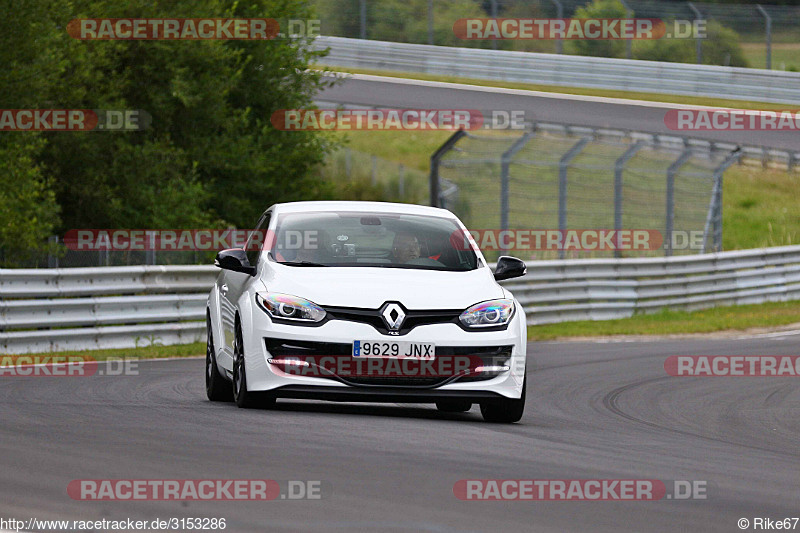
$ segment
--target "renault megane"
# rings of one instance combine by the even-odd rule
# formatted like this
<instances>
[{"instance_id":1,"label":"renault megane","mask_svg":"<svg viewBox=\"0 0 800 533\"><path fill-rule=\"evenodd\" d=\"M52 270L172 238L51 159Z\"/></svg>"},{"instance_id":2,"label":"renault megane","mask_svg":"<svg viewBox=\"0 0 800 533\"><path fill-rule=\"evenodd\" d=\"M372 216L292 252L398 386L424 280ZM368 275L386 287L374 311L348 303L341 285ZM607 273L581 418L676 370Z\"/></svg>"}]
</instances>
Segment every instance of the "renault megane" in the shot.
<instances>
[{"instance_id":1,"label":"renault megane","mask_svg":"<svg viewBox=\"0 0 800 533\"><path fill-rule=\"evenodd\" d=\"M261 217L244 248L219 251L214 264L222 269L208 298L206 375L207 397L213 401L234 400L239 407L272 404L278 397L346 401L433 403L442 411L463 413L478 403L485 421L514 423L522 417L525 402L526 320L522 306L496 281L525 275L525 262L511 257L500 257L493 273L464 226L450 211L424 206L371 202L299 202L273 205Z\"/></svg>"}]
</instances>

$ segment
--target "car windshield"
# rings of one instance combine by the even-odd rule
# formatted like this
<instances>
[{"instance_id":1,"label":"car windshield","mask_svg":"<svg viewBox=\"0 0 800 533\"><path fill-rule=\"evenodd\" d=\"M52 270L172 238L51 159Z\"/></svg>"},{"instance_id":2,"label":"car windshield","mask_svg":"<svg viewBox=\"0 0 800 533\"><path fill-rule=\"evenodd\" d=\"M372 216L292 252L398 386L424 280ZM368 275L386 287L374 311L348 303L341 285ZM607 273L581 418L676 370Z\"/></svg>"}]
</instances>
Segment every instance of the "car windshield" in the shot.
<instances>
[{"instance_id":1,"label":"car windshield","mask_svg":"<svg viewBox=\"0 0 800 533\"><path fill-rule=\"evenodd\" d=\"M279 217L270 257L273 261L294 266L390 267L431 270L469 271L478 268L478 258L471 248L463 245L463 231L455 220L431 216L389 213L361 212L345 213L316 212L312 213L288 213Z\"/></svg>"}]
</instances>

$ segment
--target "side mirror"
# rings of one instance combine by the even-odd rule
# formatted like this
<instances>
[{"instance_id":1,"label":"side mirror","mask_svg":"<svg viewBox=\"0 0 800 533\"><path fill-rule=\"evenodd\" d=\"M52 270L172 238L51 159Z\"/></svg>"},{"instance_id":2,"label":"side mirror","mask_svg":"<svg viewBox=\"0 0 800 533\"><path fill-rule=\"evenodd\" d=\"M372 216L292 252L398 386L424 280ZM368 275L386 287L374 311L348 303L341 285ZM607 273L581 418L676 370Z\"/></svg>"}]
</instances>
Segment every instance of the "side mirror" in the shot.
<instances>
[{"instance_id":1,"label":"side mirror","mask_svg":"<svg viewBox=\"0 0 800 533\"><path fill-rule=\"evenodd\" d=\"M255 267L250 265L245 251L241 248L235 248L233 249L228 249L218 252L214 264L219 268L248 274L249 275L254 275L256 271Z\"/></svg>"},{"instance_id":2,"label":"side mirror","mask_svg":"<svg viewBox=\"0 0 800 533\"><path fill-rule=\"evenodd\" d=\"M524 262L520 259L508 256L501 256L497 261L494 278L498 281L522 276L526 274L527 268Z\"/></svg>"}]
</instances>

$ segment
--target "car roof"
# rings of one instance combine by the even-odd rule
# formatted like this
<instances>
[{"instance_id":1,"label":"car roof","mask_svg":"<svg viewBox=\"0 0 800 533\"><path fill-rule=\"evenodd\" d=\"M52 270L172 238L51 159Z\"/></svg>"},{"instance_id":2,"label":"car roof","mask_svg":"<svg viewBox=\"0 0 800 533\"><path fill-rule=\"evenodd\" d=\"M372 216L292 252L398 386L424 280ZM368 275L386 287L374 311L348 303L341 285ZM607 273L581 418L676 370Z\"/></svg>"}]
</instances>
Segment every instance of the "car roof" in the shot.
<instances>
[{"instance_id":1,"label":"car roof","mask_svg":"<svg viewBox=\"0 0 800 533\"><path fill-rule=\"evenodd\" d=\"M373 212L428 215L451 219L455 218L454 214L445 209L413 204L407 204L384 202L360 201L302 201L276 204L272 208L274 214L291 213L314 212Z\"/></svg>"}]
</instances>

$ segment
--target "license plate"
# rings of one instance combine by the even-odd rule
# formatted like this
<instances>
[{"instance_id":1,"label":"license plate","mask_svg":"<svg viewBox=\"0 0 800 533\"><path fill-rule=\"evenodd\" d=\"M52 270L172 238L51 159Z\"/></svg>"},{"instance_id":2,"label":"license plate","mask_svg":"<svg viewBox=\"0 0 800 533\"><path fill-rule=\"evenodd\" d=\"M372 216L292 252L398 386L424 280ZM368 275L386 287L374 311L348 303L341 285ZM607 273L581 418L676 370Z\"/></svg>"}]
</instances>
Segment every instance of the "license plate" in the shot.
<instances>
[{"instance_id":1,"label":"license plate","mask_svg":"<svg viewBox=\"0 0 800 533\"><path fill-rule=\"evenodd\" d=\"M359 357L405 358L403 357L422 359L433 359L435 356L435 344L431 343L419 343L404 341L362 341L356 340L353 343L352 357Z\"/></svg>"}]
</instances>

